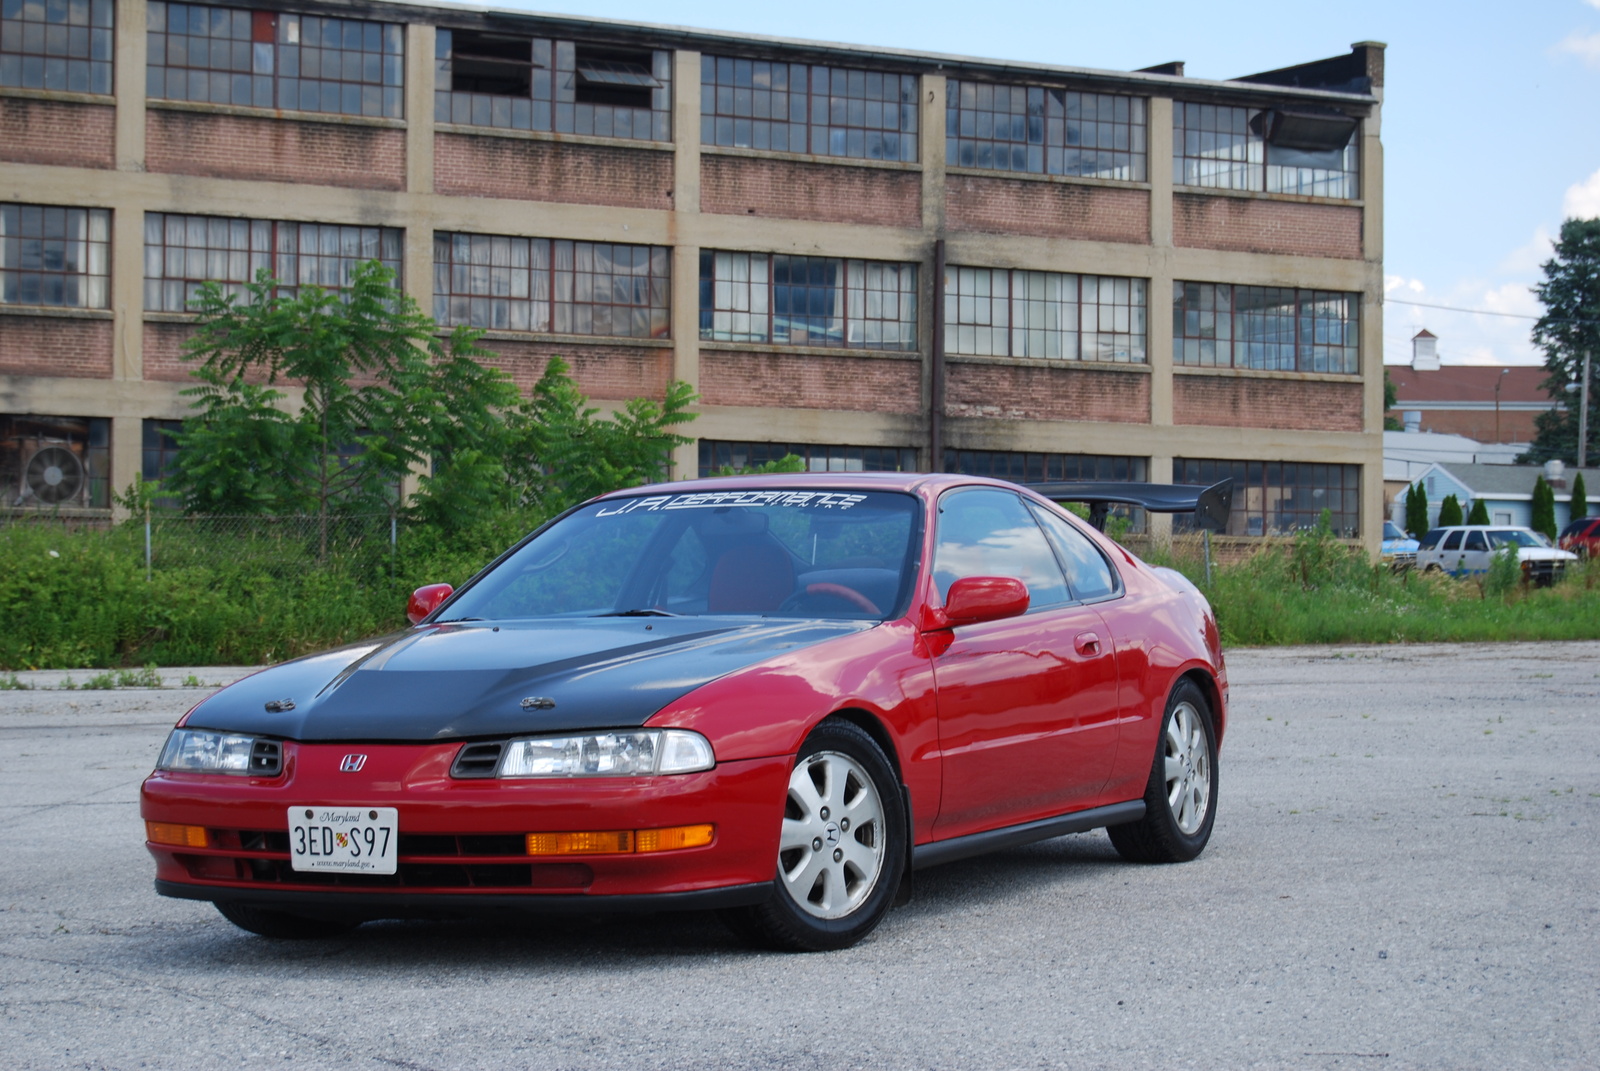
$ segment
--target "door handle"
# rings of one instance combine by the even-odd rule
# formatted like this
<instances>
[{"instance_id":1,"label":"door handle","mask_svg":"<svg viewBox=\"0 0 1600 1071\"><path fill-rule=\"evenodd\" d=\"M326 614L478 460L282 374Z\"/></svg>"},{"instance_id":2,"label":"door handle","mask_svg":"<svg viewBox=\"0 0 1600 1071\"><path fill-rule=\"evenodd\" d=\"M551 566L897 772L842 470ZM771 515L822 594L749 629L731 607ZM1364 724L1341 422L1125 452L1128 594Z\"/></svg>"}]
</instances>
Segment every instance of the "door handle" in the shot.
<instances>
[{"instance_id":1,"label":"door handle","mask_svg":"<svg viewBox=\"0 0 1600 1071\"><path fill-rule=\"evenodd\" d=\"M1090 657L1096 656L1101 652L1100 639L1095 632L1083 632L1076 636L1074 642L1075 649L1078 654Z\"/></svg>"}]
</instances>

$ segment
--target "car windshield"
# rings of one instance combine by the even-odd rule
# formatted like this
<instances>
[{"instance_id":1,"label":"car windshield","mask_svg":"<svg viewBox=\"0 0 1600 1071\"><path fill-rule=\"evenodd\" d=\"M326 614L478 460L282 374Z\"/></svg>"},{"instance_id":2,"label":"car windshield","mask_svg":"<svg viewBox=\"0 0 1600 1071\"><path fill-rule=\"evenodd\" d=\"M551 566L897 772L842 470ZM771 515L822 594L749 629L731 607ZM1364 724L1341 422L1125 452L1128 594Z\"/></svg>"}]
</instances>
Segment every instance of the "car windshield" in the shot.
<instances>
[{"instance_id":1,"label":"car windshield","mask_svg":"<svg viewBox=\"0 0 1600 1071\"><path fill-rule=\"evenodd\" d=\"M1383 540L1400 540L1408 538L1404 532L1396 525L1392 522L1384 522Z\"/></svg>"},{"instance_id":2,"label":"car windshield","mask_svg":"<svg viewBox=\"0 0 1600 1071\"><path fill-rule=\"evenodd\" d=\"M1504 546L1529 547L1539 547L1548 546L1544 539L1531 530L1505 529L1488 532L1491 545L1496 548Z\"/></svg>"},{"instance_id":3,"label":"car windshield","mask_svg":"<svg viewBox=\"0 0 1600 1071\"><path fill-rule=\"evenodd\" d=\"M760 614L764 616L885 620L905 611L916 567L921 508L918 500L902 493L788 489L738 490L614 498L588 504L552 525L463 592L440 620L496 620L555 616Z\"/></svg>"}]
</instances>

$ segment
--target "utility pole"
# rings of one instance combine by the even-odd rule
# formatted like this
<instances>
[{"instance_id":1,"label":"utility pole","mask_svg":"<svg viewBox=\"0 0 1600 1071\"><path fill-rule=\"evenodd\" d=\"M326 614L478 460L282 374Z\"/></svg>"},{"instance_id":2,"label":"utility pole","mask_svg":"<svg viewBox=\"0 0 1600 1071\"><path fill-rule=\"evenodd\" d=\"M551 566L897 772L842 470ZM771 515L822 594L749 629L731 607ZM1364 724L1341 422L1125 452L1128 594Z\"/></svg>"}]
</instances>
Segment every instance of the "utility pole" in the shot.
<instances>
[{"instance_id":1,"label":"utility pole","mask_svg":"<svg viewBox=\"0 0 1600 1071\"><path fill-rule=\"evenodd\" d=\"M1577 464L1580 471L1586 467L1586 461L1588 430L1589 399L1591 368L1591 351L1586 350L1584 354L1580 396L1579 433L1577 455Z\"/></svg>"}]
</instances>

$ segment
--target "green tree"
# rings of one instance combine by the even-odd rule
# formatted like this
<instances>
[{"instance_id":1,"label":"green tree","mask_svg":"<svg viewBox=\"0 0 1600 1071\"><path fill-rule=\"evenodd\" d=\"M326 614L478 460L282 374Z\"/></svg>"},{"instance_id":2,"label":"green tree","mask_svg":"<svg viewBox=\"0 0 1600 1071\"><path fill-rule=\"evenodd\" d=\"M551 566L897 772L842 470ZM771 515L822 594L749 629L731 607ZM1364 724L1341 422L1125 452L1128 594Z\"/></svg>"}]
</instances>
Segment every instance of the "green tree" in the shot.
<instances>
[{"instance_id":1,"label":"green tree","mask_svg":"<svg viewBox=\"0 0 1600 1071\"><path fill-rule=\"evenodd\" d=\"M1458 499L1454 494L1449 494L1442 500L1439 513L1438 523L1440 527L1460 525L1464 523L1463 516L1463 511Z\"/></svg>"},{"instance_id":2,"label":"green tree","mask_svg":"<svg viewBox=\"0 0 1600 1071\"><path fill-rule=\"evenodd\" d=\"M635 398L609 417L599 417L600 409L591 406L569 374L569 366L559 357L552 357L529 399L513 418L512 476L515 484L552 513L603 492L666 478L673 448L694 441L673 429L695 418L688 408L697 397L686 382L669 383L663 402Z\"/></svg>"},{"instance_id":3,"label":"green tree","mask_svg":"<svg viewBox=\"0 0 1600 1071\"><path fill-rule=\"evenodd\" d=\"M1389 369L1384 367L1384 431L1404 431L1403 423L1397 418L1390 415L1397 402L1397 389L1390 376Z\"/></svg>"},{"instance_id":4,"label":"green tree","mask_svg":"<svg viewBox=\"0 0 1600 1071\"><path fill-rule=\"evenodd\" d=\"M1558 532L1555 520L1555 501L1554 492L1541 474L1536 480L1532 494L1530 527L1553 540Z\"/></svg>"},{"instance_id":5,"label":"green tree","mask_svg":"<svg viewBox=\"0 0 1600 1071\"><path fill-rule=\"evenodd\" d=\"M1488 525L1490 521L1485 500L1479 498L1474 500L1467 517L1466 523L1470 525Z\"/></svg>"},{"instance_id":6,"label":"green tree","mask_svg":"<svg viewBox=\"0 0 1600 1071\"><path fill-rule=\"evenodd\" d=\"M1582 473L1578 471L1574 476L1571 489L1570 500L1569 520L1574 520L1588 516L1588 506L1586 496L1586 489Z\"/></svg>"},{"instance_id":7,"label":"green tree","mask_svg":"<svg viewBox=\"0 0 1600 1071\"><path fill-rule=\"evenodd\" d=\"M1407 530L1412 536L1420 538L1429 528L1428 505L1426 490L1420 479L1408 489L1405 510L1405 522Z\"/></svg>"},{"instance_id":8,"label":"green tree","mask_svg":"<svg viewBox=\"0 0 1600 1071\"><path fill-rule=\"evenodd\" d=\"M505 413L520 401L511 379L478 361L489 354L475 345L481 333L461 327L441 342L435 322L393 283L393 272L374 261L355 266L349 288L337 293L307 285L291 296L265 271L237 297L208 282L193 303L201 314L197 333L185 349L199 384L185 391L197 411L177 437L180 445L169 487L192 513L310 513L318 516L321 553L326 554L329 517L335 513L380 511L397 507L399 482L411 469L434 465L419 498L447 503L453 512L492 502L505 495ZM297 408L281 385L302 392Z\"/></svg>"},{"instance_id":9,"label":"green tree","mask_svg":"<svg viewBox=\"0 0 1600 1071\"><path fill-rule=\"evenodd\" d=\"M1579 393L1565 388L1581 378L1583 357L1586 351L1600 365L1600 219L1567 219L1554 246L1554 256L1541 267L1545 278L1533 288L1546 310L1532 330L1532 339L1544 351L1549 375L1542 385L1561 406L1536 417L1536 435L1529 451L1518 460L1541 462L1554 458L1576 463ZM1591 385L1588 427L1592 454L1597 433L1600 392Z\"/></svg>"}]
</instances>

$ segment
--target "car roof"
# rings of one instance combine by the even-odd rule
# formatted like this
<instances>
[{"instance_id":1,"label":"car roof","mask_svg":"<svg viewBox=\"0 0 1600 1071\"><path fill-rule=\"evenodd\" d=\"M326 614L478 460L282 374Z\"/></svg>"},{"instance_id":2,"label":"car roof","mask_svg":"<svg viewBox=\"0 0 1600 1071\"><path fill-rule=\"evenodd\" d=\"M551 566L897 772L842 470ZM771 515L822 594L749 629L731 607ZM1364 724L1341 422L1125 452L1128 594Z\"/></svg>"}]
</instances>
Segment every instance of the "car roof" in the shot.
<instances>
[{"instance_id":1,"label":"car roof","mask_svg":"<svg viewBox=\"0 0 1600 1071\"><path fill-rule=\"evenodd\" d=\"M803 472L706 477L690 480L652 484L614 491L599 497L610 498L657 494L688 494L735 491L805 489L816 490L890 491L933 494L948 486L979 484L1015 489L1020 485L987 477L947 473L872 472L847 473L826 472Z\"/></svg>"}]
</instances>

